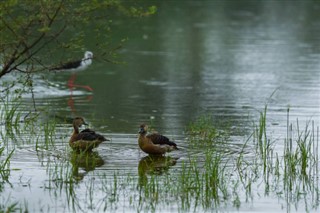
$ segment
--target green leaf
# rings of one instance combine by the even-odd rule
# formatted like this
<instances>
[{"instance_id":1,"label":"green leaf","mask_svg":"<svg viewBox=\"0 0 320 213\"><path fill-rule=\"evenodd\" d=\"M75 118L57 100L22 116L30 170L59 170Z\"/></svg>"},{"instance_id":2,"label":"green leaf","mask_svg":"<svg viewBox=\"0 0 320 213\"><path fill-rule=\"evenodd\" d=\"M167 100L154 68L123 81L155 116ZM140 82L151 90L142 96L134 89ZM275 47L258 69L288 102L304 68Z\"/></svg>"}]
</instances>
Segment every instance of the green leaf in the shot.
<instances>
[{"instance_id":1,"label":"green leaf","mask_svg":"<svg viewBox=\"0 0 320 213\"><path fill-rule=\"evenodd\" d=\"M44 32L48 32L52 29L50 27L46 26L45 27L39 28L38 31L41 32L46 33Z\"/></svg>"}]
</instances>

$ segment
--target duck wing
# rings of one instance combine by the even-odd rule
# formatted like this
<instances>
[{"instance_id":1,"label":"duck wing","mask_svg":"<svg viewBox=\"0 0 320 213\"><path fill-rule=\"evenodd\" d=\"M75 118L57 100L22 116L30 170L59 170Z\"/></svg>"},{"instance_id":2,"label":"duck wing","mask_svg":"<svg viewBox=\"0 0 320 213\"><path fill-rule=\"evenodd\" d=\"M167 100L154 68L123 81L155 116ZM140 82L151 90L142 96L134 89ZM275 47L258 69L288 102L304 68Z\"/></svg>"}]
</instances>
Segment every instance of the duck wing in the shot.
<instances>
[{"instance_id":1,"label":"duck wing","mask_svg":"<svg viewBox=\"0 0 320 213\"><path fill-rule=\"evenodd\" d=\"M86 133L96 134L94 130L87 128L81 131L82 134L83 132L85 133L88 132Z\"/></svg>"},{"instance_id":2,"label":"duck wing","mask_svg":"<svg viewBox=\"0 0 320 213\"><path fill-rule=\"evenodd\" d=\"M152 133L154 134L150 134L145 137L149 138L153 143L153 144L166 145L177 147L177 144L171 141L170 140L170 139L165 136L164 136L160 134Z\"/></svg>"},{"instance_id":3,"label":"duck wing","mask_svg":"<svg viewBox=\"0 0 320 213\"><path fill-rule=\"evenodd\" d=\"M78 140L93 141L97 140L102 141L106 141L107 139L103 136L99 134L95 133L96 132L90 129L84 129L86 130L81 131L77 136L75 140L78 141Z\"/></svg>"}]
</instances>

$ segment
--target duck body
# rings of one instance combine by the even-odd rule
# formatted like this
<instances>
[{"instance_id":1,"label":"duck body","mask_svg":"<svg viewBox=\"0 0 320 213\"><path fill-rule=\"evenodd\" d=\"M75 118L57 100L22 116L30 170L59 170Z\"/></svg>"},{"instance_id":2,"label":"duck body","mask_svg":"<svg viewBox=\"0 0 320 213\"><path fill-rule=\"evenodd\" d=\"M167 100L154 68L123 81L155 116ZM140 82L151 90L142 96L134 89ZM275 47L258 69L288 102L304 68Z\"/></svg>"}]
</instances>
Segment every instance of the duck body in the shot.
<instances>
[{"instance_id":1,"label":"duck body","mask_svg":"<svg viewBox=\"0 0 320 213\"><path fill-rule=\"evenodd\" d=\"M103 136L90 129L86 129L79 132L79 128L82 124L86 124L83 119L84 118L78 117L74 119L73 124L74 130L72 135L69 141L69 144L72 149L79 151L92 151L92 149L97 147L103 142L108 140Z\"/></svg>"},{"instance_id":2,"label":"duck body","mask_svg":"<svg viewBox=\"0 0 320 213\"><path fill-rule=\"evenodd\" d=\"M143 124L140 127L138 142L140 149L146 153L152 155L162 155L166 153L166 152L170 152L178 149L176 144L174 142L170 141L167 137L160 134L156 133L147 134L147 126Z\"/></svg>"}]
</instances>

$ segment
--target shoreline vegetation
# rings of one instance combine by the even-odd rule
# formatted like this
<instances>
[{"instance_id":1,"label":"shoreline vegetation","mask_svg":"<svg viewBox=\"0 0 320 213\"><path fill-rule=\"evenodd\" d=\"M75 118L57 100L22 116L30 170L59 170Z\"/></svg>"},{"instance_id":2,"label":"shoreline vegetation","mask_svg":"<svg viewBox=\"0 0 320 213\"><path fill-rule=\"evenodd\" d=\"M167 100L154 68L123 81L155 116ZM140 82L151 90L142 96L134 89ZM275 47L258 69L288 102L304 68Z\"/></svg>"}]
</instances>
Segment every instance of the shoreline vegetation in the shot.
<instances>
[{"instance_id":1,"label":"shoreline vegetation","mask_svg":"<svg viewBox=\"0 0 320 213\"><path fill-rule=\"evenodd\" d=\"M139 211L158 211L162 209L172 208L178 211L191 211L217 209L221 209L225 206L238 209L245 203L254 202L258 196L277 196L284 204L288 211L293 207L302 210L299 205L304 205L303 210L308 211L318 210L319 203L319 127L316 127L314 121L310 120L304 125L297 119L291 124L290 112L287 108L287 133L281 139L273 139L268 130L267 104L260 114L259 120L255 121L251 131L236 152L230 150L230 144L231 136L228 130L219 131L215 125L212 117L207 115L201 116L195 121L186 127L186 144L184 150L187 154L182 160L175 156L154 157L148 156L140 160L138 168L138 175L127 175L121 174L121 170L115 170L112 175L104 173L97 175L95 169L104 164L104 160L99 156L98 151L89 154L83 153L73 153L66 145L66 150L58 150L58 154L51 156L54 160L45 164L47 168L48 182L47 190L60 194L63 188L68 196L67 208L74 210L86 208L93 211L99 210L116 209L120 206L125 198L128 202L127 209ZM49 152L55 153L55 142L58 138L56 132L59 127L58 121L54 120L43 123L38 115L32 119L25 119L20 108L20 101L2 100L0 111L1 125L0 169L1 179L0 185L1 199L0 212L28 212L29 207L27 199L23 201L6 199L5 192L7 188L15 187L10 182L10 173L18 168L10 168L10 161L15 155L15 149L31 145L39 157L40 162L46 158ZM80 186L86 188L85 203L76 192ZM89 174L94 178L84 181L84 176ZM97 195L102 193L106 195L103 199ZM27 131L29 136L23 136ZM66 140L67 137L58 140Z\"/></svg>"}]
</instances>

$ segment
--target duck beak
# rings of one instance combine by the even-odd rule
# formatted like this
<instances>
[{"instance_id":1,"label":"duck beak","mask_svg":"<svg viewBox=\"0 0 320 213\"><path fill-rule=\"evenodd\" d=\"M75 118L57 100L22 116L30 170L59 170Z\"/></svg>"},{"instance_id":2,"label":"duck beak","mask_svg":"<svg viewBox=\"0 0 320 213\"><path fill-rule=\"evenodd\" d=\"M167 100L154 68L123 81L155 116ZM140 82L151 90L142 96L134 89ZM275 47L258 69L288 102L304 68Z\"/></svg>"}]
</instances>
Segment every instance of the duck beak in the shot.
<instances>
[{"instance_id":1,"label":"duck beak","mask_svg":"<svg viewBox=\"0 0 320 213\"><path fill-rule=\"evenodd\" d=\"M145 129L144 131L144 128L140 128L139 133L138 131L139 134L144 133Z\"/></svg>"}]
</instances>

